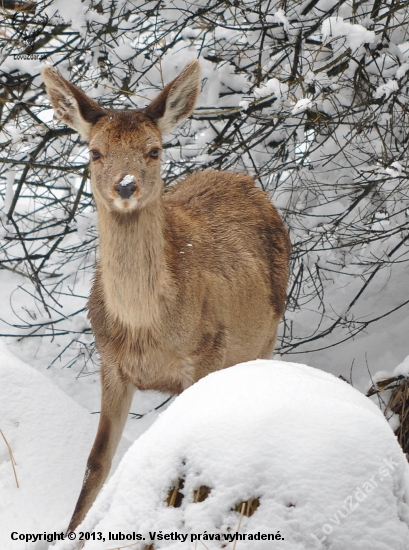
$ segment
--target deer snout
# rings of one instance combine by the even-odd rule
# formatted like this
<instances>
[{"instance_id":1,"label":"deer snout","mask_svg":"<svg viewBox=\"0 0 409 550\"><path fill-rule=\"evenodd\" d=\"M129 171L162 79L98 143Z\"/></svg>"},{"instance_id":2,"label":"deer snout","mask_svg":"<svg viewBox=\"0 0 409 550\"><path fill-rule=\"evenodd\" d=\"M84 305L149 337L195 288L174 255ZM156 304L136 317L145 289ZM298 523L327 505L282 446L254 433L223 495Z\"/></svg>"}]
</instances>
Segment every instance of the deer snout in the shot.
<instances>
[{"instance_id":1,"label":"deer snout","mask_svg":"<svg viewBox=\"0 0 409 550\"><path fill-rule=\"evenodd\" d=\"M126 199L130 198L134 193L136 189L136 185L133 183L131 183L123 187L121 184L116 184L115 189L121 198Z\"/></svg>"},{"instance_id":2,"label":"deer snout","mask_svg":"<svg viewBox=\"0 0 409 550\"><path fill-rule=\"evenodd\" d=\"M137 188L136 184L134 182L134 176L128 174L123 177L115 186L115 190L122 199L127 199L131 197L135 192Z\"/></svg>"}]
</instances>

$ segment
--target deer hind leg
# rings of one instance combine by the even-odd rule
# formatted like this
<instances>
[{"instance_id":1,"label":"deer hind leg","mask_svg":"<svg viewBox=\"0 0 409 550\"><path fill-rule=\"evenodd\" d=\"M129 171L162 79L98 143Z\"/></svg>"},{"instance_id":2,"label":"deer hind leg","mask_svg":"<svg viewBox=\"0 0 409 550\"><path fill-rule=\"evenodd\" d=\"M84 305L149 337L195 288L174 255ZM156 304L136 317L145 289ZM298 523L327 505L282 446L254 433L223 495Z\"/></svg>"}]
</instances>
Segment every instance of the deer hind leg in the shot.
<instances>
[{"instance_id":1,"label":"deer hind leg","mask_svg":"<svg viewBox=\"0 0 409 550\"><path fill-rule=\"evenodd\" d=\"M74 531L83 520L98 494L110 471L112 460L121 437L130 408L135 388L128 380L124 378L118 367L106 368L101 368L101 379L102 391L100 420L95 440L88 459L81 492L67 531Z\"/></svg>"},{"instance_id":2,"label":"deer hind leg","mask_svg":"<svg viewBox=\"0 0 409 550\"><path fill-rule=\"evenodd\" d=\"M174 361L167 367L168 375L170 376L172 387L177 388L173 393L180 393L189 387L201 378L212 372L222 369L225 365L226 352L225 337L222 331L215 332L213 331L203 332L202 337L198 340L196 348L189 355Z\"/></svg>"},{"instance_id":3,"label":"deer hind leg","mask_svg":"<svg viewBox=\"0 0 409 550\"><path fill-rule=\"evenodd\" d=\"M218 327L218 331L203 331L202 336L195 351L192 355L192 360L195 366L195 381L196 381L210 373L221 369L225 367L226 355L226 332L222 327Z\"/></svg>"}]
</instances>

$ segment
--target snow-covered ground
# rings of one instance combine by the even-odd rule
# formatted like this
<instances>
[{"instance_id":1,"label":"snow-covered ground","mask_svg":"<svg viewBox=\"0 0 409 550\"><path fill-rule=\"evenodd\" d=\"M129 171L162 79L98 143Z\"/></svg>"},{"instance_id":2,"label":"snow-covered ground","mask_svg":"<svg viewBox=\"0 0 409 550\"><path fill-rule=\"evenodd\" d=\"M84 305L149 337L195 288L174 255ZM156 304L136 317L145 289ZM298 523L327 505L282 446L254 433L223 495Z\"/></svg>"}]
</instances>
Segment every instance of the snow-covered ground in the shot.
<instances>
[{"instance_id":1,"label":"snow-covered ground","mask_svg":"<svg viewBox=\"0 0 409 550\"><path fill-rule=\"evenodd\" d=\"M0 518L0 549L5 550L12 549L19 550L25 548L25 543L11 541L11 532L30 533L61 531L66 528L67 518L72 513L81 485L87 457L96 431L98 419L69 397L47 378L11 354L4 343L0 343L0 430ZM115 464L131 444L123 437ZM15 461L16 481L11 458L6 441L10 447Z\"/></svg>"},{"instance_id":2,"label":"snow-covered ground","mask_svg":"<svg viewBox=\"0 0 409 550\"><path fill-rule=\"evenodd\" d=\"M150 428L130 448L78 531L95 534L96 540L85 541L84 550L131 548L139 549L153 542L155 549L260 549L307 550L317 548L332 550L406 550L409 546L409 466L391 430L380 411L366 397L346 383L329 374L300 364L260 360L243 364L209 375L179 396ZM45 541L29 542L9 539L12 532L20 534L60 533L66 527L76 499L95 426L94 418L43 376L13 356L3 344L0 350L0 409L1 427L13 452L19 485L17 489L7 445L0 446L0 548L7 550L43 550L50 546ZM236 507L252 498L259 500L254 515L241 517ZM182 481L180 507L167 506L168 493ZM66 540L51 547L60 550L78 549L78 541ZM207 487L211 491L199 502L194 502L198 487ZM123 455L128 443L123 440L117 459ZM237 530L245 540L230 540ZM128 537L145 538L138 543Z\"/></svg>"}]
</instances>

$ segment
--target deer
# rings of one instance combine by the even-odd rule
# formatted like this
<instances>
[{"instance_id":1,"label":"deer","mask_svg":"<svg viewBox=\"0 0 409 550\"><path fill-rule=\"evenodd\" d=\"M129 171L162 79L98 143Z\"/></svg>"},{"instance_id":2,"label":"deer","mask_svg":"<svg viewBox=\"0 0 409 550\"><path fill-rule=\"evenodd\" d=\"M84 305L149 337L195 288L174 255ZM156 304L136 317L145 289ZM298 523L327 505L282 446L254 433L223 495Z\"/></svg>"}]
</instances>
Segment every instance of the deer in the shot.
<instances>
[{"instance_id":1,"label":"deer","mask_svg":"<svg viewBox=\"0 0 409 550\"><path fill-rule=\"evenodd\" d=\"M135 389L152 390L177 395L209 373L258 358L271 358L276 341L278 325L284 313L289 270L290 240L282 220L266 192L256 186L254 179L247 174L207 169L197 171L165 189L161 174L162 138L193 113L201 87L200 62L192 59L146 108L115 110L104 108L63 77L56 68L48 65L42 69L43 81L56 117L79 133L83 140L89 144L91 189L96 205L99 242L97 263L87 306L88 316L100 357L101 407L98 429L87 463L82 488L67 531L72 532L81 524L107 477L129 413Z\"/></svg>"}]
</instances>

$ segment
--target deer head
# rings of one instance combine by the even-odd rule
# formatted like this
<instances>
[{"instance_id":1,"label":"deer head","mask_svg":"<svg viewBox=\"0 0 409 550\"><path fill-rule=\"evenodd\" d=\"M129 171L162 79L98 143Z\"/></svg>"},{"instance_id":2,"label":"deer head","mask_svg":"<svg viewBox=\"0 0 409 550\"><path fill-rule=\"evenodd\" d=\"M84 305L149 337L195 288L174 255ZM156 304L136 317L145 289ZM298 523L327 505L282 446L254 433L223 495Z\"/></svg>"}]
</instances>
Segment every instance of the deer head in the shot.
<instances>
[{"instance_id":1,"label":"deer head","mask_svg":"<svg viewBox=\"0 0 409 550\"><path fill-rule=\"evenodd\" d=\"M108 110L101 107L81 90L63 78L56 68L46 66L42 72L48 95L57 117L80 133L85 141L89 141L91 182L93 193L97 204L109 210L125 214L142 208L159 197L162 193L161 164L162 135L168 133L192 113L200 90L200 65L196 59L188 63L178 77L168 84L155 100L143 110Z\"/></svg>"}]
</instances>

